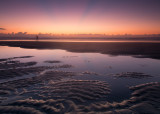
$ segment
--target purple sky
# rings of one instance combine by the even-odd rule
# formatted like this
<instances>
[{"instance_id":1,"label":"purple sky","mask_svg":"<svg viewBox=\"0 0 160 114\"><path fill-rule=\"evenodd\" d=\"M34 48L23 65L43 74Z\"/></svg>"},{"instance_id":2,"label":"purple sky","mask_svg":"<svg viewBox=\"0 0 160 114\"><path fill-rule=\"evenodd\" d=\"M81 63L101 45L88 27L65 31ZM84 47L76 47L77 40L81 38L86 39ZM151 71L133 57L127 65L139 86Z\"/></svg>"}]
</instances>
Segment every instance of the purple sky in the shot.
<instances>
[{"instance_id":1,"label":"purple sky","mask_svg":"<svg viewBox=\"0 0 160 114\"><path fill-rule=\"evenodd\" d=\"M0 28L5 28L0 30L0 32L6 33L11 32L17 32L21 31L22 32L37 33L41 32L42 33L64 33L68 34L83 33L121 34L129 33L132 34L160 34L160 0L0 0Z\"/></svg>"}]
</instances>

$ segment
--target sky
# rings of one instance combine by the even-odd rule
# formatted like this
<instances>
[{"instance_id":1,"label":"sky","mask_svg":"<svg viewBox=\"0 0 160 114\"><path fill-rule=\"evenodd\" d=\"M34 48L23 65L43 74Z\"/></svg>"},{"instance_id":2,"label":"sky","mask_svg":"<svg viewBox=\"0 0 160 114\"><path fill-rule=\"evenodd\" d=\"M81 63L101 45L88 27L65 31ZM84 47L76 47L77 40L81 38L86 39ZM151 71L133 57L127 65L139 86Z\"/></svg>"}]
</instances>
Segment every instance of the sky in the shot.
<instances>
[{"instance_id":1,"label":"sky","mask_svg":"<svg viewBox=\"0 0 160 114\"><path fill-rule=\"evenodd\" d=\"M160 0L0 0L0 33L23 32L32 33L30 34L44 33L67 34L126 34L160 34Z\"/></svg>"}]
</instances>

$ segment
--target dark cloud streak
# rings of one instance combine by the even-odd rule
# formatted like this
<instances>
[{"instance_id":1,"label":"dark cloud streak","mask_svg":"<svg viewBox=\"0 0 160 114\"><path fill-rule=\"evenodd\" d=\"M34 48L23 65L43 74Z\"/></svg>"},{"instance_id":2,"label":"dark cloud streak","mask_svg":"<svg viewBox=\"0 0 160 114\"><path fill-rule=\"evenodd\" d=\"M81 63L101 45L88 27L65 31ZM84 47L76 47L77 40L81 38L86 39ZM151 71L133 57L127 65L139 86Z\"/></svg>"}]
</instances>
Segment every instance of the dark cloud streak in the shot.
<instances>
[{"instance_id":1,"label":"dark cloud streak","mask_svg":"<svg viewBox=\"0 0 160 114\"><path fill-rule=\"evenodd\" d=\"M4 28L0 28L0 30L7 30Z\"/></svg>"}]
</instances>

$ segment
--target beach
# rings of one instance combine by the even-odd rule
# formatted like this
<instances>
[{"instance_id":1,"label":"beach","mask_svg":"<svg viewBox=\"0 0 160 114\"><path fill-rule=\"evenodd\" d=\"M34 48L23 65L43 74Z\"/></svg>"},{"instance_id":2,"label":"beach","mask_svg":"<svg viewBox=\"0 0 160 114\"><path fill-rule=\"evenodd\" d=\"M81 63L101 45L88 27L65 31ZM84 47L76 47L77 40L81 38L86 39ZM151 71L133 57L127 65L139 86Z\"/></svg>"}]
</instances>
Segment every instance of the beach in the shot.
<instances>
[{"instance_id":1,"label":"beach","mask_svg":"<svg viewBox=\"0 0 160 114\"><path fill-rule=\"evenodd\" d=\"M160 43L150 42L61 42L39 41L0 41L0 53L1 51L0 66L0 113L26 113L41 114L45 113L49 114L56 113L104 113L108 114L117 113L150 113L157 114L160 112L159 108L160 90L159 76L160 76L159 68L160 64Z\"/></svg>"}]
</instances>

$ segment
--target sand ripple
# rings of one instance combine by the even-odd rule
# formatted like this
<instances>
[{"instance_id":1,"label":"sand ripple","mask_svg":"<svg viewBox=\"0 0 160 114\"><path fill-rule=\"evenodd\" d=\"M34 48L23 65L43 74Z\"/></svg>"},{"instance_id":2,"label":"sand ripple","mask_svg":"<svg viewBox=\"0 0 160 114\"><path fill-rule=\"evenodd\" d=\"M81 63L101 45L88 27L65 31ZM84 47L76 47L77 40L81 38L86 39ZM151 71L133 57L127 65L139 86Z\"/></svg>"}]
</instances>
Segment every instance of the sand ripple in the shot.
<instances>
[{"instance_id":1,"label":"sand ripple","mask_svg":"<svg viewBox=\"0 0 160 114\"><path fill-rule=\"evenodd\" d=\"M78 103L73 100L72 97L68 97L68 95L71 95L75 97L78 97L84 100L88 101L88 97L84 97L86 96L90 96L90 98L100 98L96 95L98 94L102 96L106 94L108 90L108 86L106 83L97 81L82 81L78 80L80 81L72 81L60 82L52 84L52 83L47 86L42 88L42 90L46 90L46 92L51 91L53 96L55 94L61 96L60 98L56 99L45 99L47 100L30 98L23 100L19 100L13 103L4 106L0 106L0 113L30 113L39 114L44 113L42 114L48 113L46 114L61 113L83 113L81 114L90 113L96 113L117 114L129 114L133 113L137 114L141 113L146 114L159 114L160 112L160 83L156 82L148 83L131 87L129 88L133 91L132 96L130 99L122 101L123 102L116 102L110 103L106 101L101 102L101 101L94 102L90 102L89 104L82 102L78 102ZM80 97L79 94L84 95ZM47 87L50 85L52 87Z\"/></svg>"},{"instance_id":2,"label":"sand ripple","mask_svg":"<svg viewBox=\"0 0 160 114\"><path fill-rule=\"evenodd\" d=\"M153 77L153 76L142 73L136 72L123 72L121 73L115 74L114 77L119 78L137 78L138 79L149 78Z\"/></svg>"}]
</instances>

